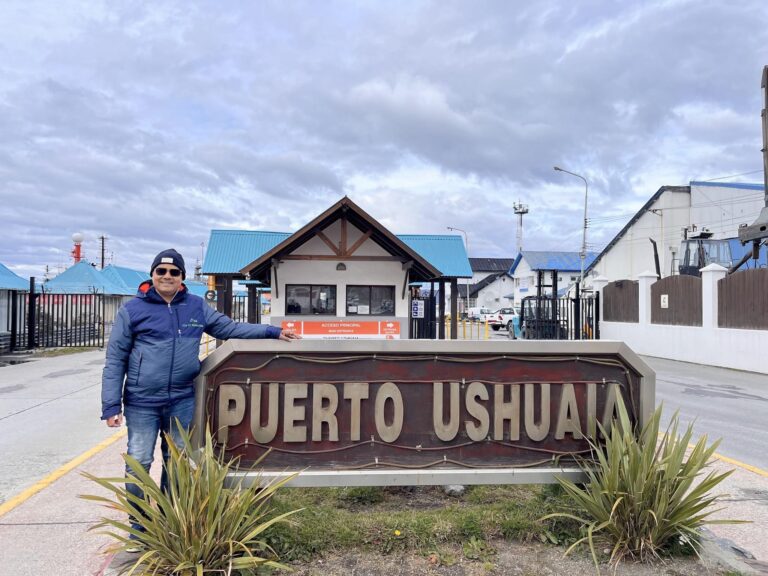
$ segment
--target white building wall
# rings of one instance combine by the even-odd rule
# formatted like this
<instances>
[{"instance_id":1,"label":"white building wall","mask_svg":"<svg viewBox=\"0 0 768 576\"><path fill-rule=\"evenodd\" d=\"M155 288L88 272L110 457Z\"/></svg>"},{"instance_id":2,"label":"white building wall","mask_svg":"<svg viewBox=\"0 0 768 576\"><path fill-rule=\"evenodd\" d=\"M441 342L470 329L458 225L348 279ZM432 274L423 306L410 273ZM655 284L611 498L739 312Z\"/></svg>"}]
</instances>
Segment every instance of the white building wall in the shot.
<instances>
[{"instance_id":1,"label":"white building wall","mask_svg":"<svg viewBox=\"0 0 768 576\"><path fill-rule=\"evenodd\" d=\"M700 229L705 228L712 232L714 238L734 238L738 236L738 229L740 224L753 224L764 204L764 189L752 189L722 186L710 186L691 183L691 208L690 221Z\"/></svg>"},{"instance_id":2,"label":"white building wall","mask_svg":"<svg viewBox=\"0 0 768 576\"><path fill-rule=\"evenodd\" d=\"M658 243L660 267L663 278L677 272L684 227L698 232L706 229L713 233L713 238L733 238L738 236L739 225L754 222L764 204L764 194L762 188L757 189L728 186L713 186L691 183L690 192L667 190L654 202L649 211L642 215L625 234L595 266L592 276L603 276L612 281L622 279L636 280L643 271L654 270L653 250L649 237Z\"/></svg>"},{"instance_id":3,"label":"white building wall","mask_svg":"<svg viewBox=\"0 0 768 576\"><path fill-rule=\"evenodd\" d=\"M512 279L505 275L503 275L484 288L478 293L476 306L489 308L493 311L503 307L511 305L512 301L504 297L514 292L514 283Z\"/></svg>"},{"instance_id":4,"label":"white building wall","mask_svg":"<svg viewBox=\"0 0 768 576\"><path fill-rule=\"evenodd\" d=\"M274 266L271 271L272 293L270 323L279 326L286 317L286 284L336 285L337 315L292 315L288 318L295 320L325 320L330 321L347 318L346 307L346 293L348 285L374 285L395 287L395 316L353 316L357 321L396 320L401 323L401 337L407 337L410 312L409 307L409 294L407 289L403 298L403 286L407 277L400 261L364 260L339 260L281 260L275 273ZM294 251L292 255L313 256L333 256L333 251L320 237L314 237ZM390 256L387 252L372 240L368 239L354 252L354 256ZM330 241L338 245L341 237L340 223L338 221L322 231ZM347 229L347 247L352 245L364 234L349 223ZM336 270L337 265L342 261L347 270Z\"/></svg>"}]
</instances>

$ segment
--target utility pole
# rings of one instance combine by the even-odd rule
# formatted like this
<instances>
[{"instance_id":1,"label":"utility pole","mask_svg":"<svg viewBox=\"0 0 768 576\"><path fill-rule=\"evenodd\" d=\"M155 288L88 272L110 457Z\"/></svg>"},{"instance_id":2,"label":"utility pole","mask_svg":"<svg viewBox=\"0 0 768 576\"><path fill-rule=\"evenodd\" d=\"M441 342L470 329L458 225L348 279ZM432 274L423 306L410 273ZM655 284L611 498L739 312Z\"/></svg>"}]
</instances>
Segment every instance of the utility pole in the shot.
<instances>
[{"instance_id":1,"label":"utility pole","mask_svg":"<svg viewBox=\"0 0 768 576\"><path fill-rule=\"evenodd\" d=\"M581 266L581 270L579 282L581 286L583 286L584 278L584 270L586 254L586 242L588 223L587 213L588 191L588 183L585 177L579 174L567 170L557 166L553 167L555 171L563 172L578 178L582 180L585 185L584 208L583 235L582 240L582 245L580 253Z\"/></svg>"},{"instance_id":2,"label":"utility pole","mask_svg":"<svg viewBox=\"0 0 768 576\"><path fill-rule=\"evenodd\" d=\"M517 252L519 255L522 251L523 237L523 216L529 212L528 205L523 204L519 201L513 204L514 213L518 216L517 239Z\"/></svg>"},{"instance_id":3,"label":"utility pole","mask_svg":"<svg viewBox=\"0 0 768 576\"><path fill-rule=\"evenodd\" d=\"M104 235L100 235L99 238L100 244L101 266L100 266L102 270L104 269L105 265L105 255L106 241L108 237Z\"/></svg>"}]
</instances>

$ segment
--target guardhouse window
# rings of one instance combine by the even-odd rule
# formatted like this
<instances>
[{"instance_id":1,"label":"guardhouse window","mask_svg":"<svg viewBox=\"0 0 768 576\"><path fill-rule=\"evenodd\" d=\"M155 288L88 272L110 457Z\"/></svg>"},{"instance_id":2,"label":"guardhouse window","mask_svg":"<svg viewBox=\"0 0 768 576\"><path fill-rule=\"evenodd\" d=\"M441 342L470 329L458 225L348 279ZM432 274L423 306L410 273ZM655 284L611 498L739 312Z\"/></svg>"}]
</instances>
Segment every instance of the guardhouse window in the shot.
<instances>
[{"instance_id":1,"label":"guardhouse window","mask_svg":"<svg viewBox=\"0 0 768 576\"><path fill-rule=\"evenodd\" d=\"M286 315L336 315L336 286L328 285L286 285Z\"/></svg>"},{"instance_id":2,"label":"guardhouse window","mask_svg":"<svg viewBox=\"0 0 768 576\"><path fill-rule=\"evenodd\" d=\"M347 286L346 310L348 316L359 315L395 316L395 286Z\"/></svg>"}]
</instances>

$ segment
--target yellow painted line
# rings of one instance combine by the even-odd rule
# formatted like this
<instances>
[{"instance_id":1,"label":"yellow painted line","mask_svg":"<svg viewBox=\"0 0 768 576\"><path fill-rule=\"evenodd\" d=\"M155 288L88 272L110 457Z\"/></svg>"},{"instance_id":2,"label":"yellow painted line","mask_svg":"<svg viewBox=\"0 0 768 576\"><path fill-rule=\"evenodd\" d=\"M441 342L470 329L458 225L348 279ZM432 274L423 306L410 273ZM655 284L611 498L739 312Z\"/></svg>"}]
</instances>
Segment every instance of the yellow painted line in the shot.
<instances>
[{"instance_id":1,"label":"yellow painted line","mask_svg":"<svg viewBox=\"0 0 768 576\"><path fill-rule=\"evenodd\" d=\"M768 471L754 466L722 455L718 453L714 453L713 458L717 459L724 462L741 468L759 475L766 477L768 477Z\"/></svg>"},{"instance_id":2,"label":"yellow painted line","mask_svg":"<svg viewBox=\"0 0 768 576\"><path fill-rule=\"evenodd\" d=\"M0 517L1 517L36 494L104 449L126 436L127 431L124 427L123 429L59 468L49 475L42 479L26 490L0 505Z\"/></svg>"}]
</instances>

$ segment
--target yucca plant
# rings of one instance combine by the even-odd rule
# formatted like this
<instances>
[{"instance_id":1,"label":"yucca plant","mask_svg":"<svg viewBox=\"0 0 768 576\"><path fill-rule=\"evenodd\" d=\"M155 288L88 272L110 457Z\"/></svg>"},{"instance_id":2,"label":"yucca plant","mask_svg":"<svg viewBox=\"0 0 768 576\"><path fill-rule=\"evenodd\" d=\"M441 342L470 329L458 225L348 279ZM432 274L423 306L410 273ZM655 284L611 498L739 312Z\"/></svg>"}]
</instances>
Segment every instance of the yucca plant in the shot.
<instances>
[{"instance_id":1,"label":"yucca plant","mask_svg":"<svg viewBox=\"0 0 768 576\"><path fill-rule=\"evenodd\" d=\"M688 452L694 429L690 424L682 436L678 436L679 414L675 412L665 433L659 436L662 407L657 408L640 433L632 426L624 402L618 402L618 418L607 431L600 425L600 432L605 439L603 444L590 439L594 459L579 463L588 481L581 486L562 478L557 480L574 502L573 510L549 515L544 518L559 516L571 518L582 524L587 534L567 549L566 554L587 541L596 567L598 563L595 544L608 545L610 552L610 563L615 565L625 558L649 561L659 559L664 551L681 544L698 549L701 527L706 524L735 523L731 520L713 520L708 517L717 510L712 508L720 496L711 494L712 490L734 471L709 472L697 483L718 445L719 440L706 447L707 437L703 435Z\"/></svg>"},{"instance_id":2,"label":"yucca plant","mask_svg":"<svg viewBox=\"0 0 768 576\"><path fill-rule=\"evenodd\" d=\"M183 446L176 446L168 434L169 458L166 464L169 486L167 494L133 457L125 455L124 459L134 473L126 478L99 478L89 474L83 474L110 492L110 497L83 494L82 498L98 502L127 516L124 521L104 517L91 529L99 529L116 540L110 551L117 552L138 546L140 550L135 562L122 568L120 574L201 575L208 573L225 574L252 574L261 567L282 567L276 554L265 542L264 533L270 526L283 521L299 509L274 516L268 503L276 491L293 477L289 477L263 485L257 481L247 487L241 480L231 486L227 484L227 474L238 465L238 458L228 459L214 452L210 431L206 429L205 444L194 456L189 434L182 430ZM143 500L125 490L125 481L137 484L146 493ZM127 517L139 511L144 532L133 530Z\"/></svg>"}]
</instances>

